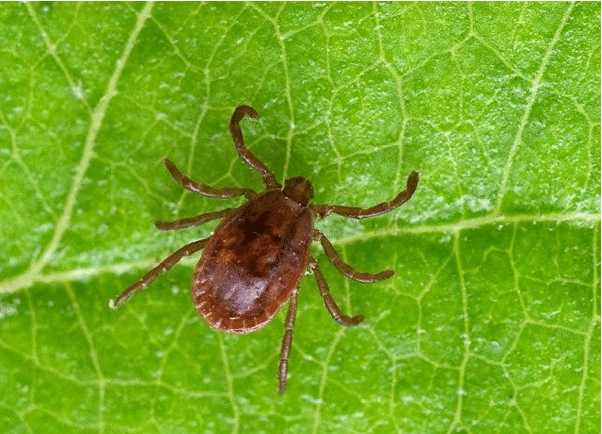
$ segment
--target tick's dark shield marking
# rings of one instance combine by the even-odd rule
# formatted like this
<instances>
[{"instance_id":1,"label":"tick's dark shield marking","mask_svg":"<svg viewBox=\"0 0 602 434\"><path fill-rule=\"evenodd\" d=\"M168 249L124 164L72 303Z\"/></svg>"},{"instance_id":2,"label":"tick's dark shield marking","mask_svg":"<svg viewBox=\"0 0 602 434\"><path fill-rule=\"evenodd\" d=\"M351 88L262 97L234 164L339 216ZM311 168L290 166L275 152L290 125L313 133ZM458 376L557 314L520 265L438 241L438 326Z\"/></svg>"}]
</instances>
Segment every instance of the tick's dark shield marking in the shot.
<instances>
[{"instance_id":1,"label":"tick's dark shield marking","mask_svg":"<svg viewBox=\"0 0 602 434\"><path fill-rule=\"evenodd\" d=\"M281 351L279 374L279 388L281 395L286 389L288 360L291 347L293 327L296 315L298 285L305 269L309 267L315 277L326 306L333 318L344 326L356 325L364 319L361 315L351 317L343 314L331 296L326 282L315 259L308 253L312 239L318 240L332 264L345 276L360 282L375 282L390 278L394 273L390 269L376 274L360 273L342 261L330 241L314 227L314 218L327 216L332 213L359 219L384 214L398 207L411 198L418 184L418 172L412 172L408 178L406 188L391 201L382 203L366 209L354 207L331 205L309 205L313 195L313 186L303 176L286 179L284 188L278 183L273 173L255 156L244 145L240 122L245 117L259 118L257 112L249 106L240 106L234 111L230 123L230 131L240 158L252 168L260 172L267 190L260 194L245 188L215 188L195 182L181 173L170 160L165 159L165 164L170 173L183 188L205 196L221 198L244 196L248 201L237 209L228 209L170 222L155 222L158 229L165 230L180 229L224 217L212 236L183 246L123 292L110 306L116 308L184 257L204 248L201 258L193 273L192 294L195 307L211 327L228 333L248 333L264 327L288 300L289 305Z\"/></svg>"}]
</instances>

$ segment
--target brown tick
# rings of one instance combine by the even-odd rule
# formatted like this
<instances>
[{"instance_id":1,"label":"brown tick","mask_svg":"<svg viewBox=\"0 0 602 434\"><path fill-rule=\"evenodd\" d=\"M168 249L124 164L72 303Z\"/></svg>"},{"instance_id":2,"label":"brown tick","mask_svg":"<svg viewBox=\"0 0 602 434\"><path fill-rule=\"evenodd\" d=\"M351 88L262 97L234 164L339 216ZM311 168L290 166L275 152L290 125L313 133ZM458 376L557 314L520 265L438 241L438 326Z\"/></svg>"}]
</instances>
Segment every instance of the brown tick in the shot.
<instances>
[{"instance_id":1,"label":"brown tick","mask_svg":"<svg viewBox=\"0 0 602 434\"><path fill-rule=\"evenodd\" d=\"M245 117L258 118L257 112L249 106L240 106L235 109L230 122L230 131L240 158L248 165L260 173L266 186L265 192L259 193L247 188L216 188L197 183L181 173L169 159L164 160L167 170L182 187L200 195L219 198L245 197L248 201L235 210L230 208L170 222L156 222L156 228L163 230L174 230L203 224L214 219L224 217L212 236L184 245L123 292L111 305L115 309L183 258L204 248L201 258L193 273L192 296L195 307L211 327L227 333L247 333L263 328L288 300L289 304L281 350L279 373L279 390L282 395L286 391L288 362L297 307L298 285L305 270L309 267L315 277L326 307L334 320L344 326L355 326L363 320L363 315L347 316L342 313L330 294L328 286L316 260L309 252L312 239L320 242L329 260L344 276L359 282L378 282L393 276L393 270L386 270L376 274L359 272L342 261L331 242L314 227L314 218L334 214L359 219L381 215L398 207L411 198L417 187L419 177L417 172L412 172L408 178L406 189L398 194L392 201L365 208L331 205L314 205L309 203L313 197L313 187L309 180L302 177L293 177L286 180L283 188L278 182L274 174L254 155L244 145L240 122Z\"/></svg>"}]
</instances>

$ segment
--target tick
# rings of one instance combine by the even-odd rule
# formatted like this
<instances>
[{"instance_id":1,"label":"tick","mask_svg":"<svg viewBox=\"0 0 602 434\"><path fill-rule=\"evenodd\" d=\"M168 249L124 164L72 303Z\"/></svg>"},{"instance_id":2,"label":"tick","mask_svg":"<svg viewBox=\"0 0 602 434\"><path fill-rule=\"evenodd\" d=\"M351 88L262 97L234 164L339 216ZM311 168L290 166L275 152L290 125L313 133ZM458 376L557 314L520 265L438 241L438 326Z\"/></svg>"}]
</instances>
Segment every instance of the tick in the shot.
<instances>
[{"instance_id":1,"label":"tick","mask_svg":"<svg viewBox=\"0 0 602 434\"><path fill-rule=\"evenodd\" d=\"M110 306L115 309L185 257L204 248L199 262L193 272L192 285L192 299L197 310L212 328L229 333L249 333L263 328L288 301L288 308L279 364L279 393L286 391L288 365L297 307L298 285L307 267L313 273L327 309L334 320L344 326L358 325L363 319L363 315L349 316L342 313L330 294L327 283L316 260L310 253L311 240L319 241L328 259L344 276L359 282L370 283L384 280L393 276L393 270L386 270L375 274L359 272L341 260L333 245L314 225L314 220L332 214L358 219L377 216L391 211L408 201L416 190L419 177L416 171L409 175L406 188L392 200L367 208L323 204L319 205L309 204L313 197L312 183L303 177L293 177L286 180L283 187L266 165L245 147L240 122L244 117L259 118L254 108L242 105L236 108L230 120L230 131L239 157L248 165L260 173L266 188L261 194L247 188L217 188L197 183L181 173L169 158L163 161L177 184L190 191L207 197L224 198L243 196L248 200L235 210L230 208L169 222L159 221L154 224L161 230L172 230L195 226L223 217L212 236L189 243L177 250L128 288Z\"/></svg>"}]
</instances>

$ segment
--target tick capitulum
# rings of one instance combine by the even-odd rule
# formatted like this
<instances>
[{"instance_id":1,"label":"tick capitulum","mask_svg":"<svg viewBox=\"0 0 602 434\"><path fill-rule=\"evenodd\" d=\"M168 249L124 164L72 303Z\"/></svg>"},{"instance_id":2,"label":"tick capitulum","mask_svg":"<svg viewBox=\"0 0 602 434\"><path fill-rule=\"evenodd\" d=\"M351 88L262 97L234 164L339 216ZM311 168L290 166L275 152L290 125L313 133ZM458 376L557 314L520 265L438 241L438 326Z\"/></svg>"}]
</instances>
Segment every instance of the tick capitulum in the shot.
<instances>
[{"instance_id":1,"label":"tick capitulum","mask_svg":"<svg viewBox=\"0 0 602 434\"><path fill-rule=\"evenodd\" d=\"M309 249L312 240L319 241L332 264L345 276L356 281L370 283L390 278L394 273L390 269L375 274L359 272L342 261L330 241L314 227L314 219L333 214L359 219L381 215L398 207L411 198L418 184L418 172L412 172L408 178L406 188L391 201L366 208L332 205L312 205L313 187L309 180L302 177L288 178L283 188L268 167L245 147L239 122L245 117L258 118L257 112L249 106L240 106L235 109L230 122L230 131L239 156L245 163L261 174L266 189L262 194L246 188L216 188L195 182L181 173L169 159L165 159L165 164L172 177L184 188L200 195L218 198L245 197L248 201L238 208L218 211L169 222L156 222L157 229L172 230L199 225L218 218L224 218L211 237L192 242L177 250L122 293L111 305L115 309L184 257L204 249L200 260L193 273L192 296L196 309L212 328L229 333L248 333L264 327L287 301L289 306L285 322L285 332L282 343L279 373L279 390L282 395L286 391L288 365L297 306L298 285L305 270L309 268L315 277L326 307L335 321L345 326L358 325L363 319L362 315L348 316L342 313L330 294L326 281L315 258L310 255Z\"/></svg>"}]
</instances>

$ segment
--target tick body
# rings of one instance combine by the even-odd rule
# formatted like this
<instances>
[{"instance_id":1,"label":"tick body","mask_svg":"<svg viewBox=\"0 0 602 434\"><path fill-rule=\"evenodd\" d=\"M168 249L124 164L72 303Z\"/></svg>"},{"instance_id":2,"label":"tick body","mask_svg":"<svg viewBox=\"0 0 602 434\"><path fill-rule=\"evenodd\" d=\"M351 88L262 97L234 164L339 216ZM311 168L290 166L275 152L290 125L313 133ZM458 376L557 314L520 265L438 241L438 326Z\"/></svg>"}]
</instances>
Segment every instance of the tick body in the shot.
<instances>
[{"instance_id":1,"label":"tick body","mask_svg":"<svg viewBox=\"0 0 602 434\"><path fill-rule=\"evenodd\" d=\"M243 333L254 331L264 326L292 296L307 266L313 220L310 209L288 198L279 190L271 190L256 197L224 219L205 248L201 260L194 272L192 285L193 299L196 308L212 327L226 332Z\"/></svg>"},{"instance_id":2,"label":"tick body","mask_svg":"<svg viewBox=\"0 0 602 434\"><path fill-rule=\"evenodd\" d=\"M363 321L363 316L348 316L341 313L330 292L316 260L311 256L309 251L312 240L319 241L332 264L345 276L360 282L377 282L391 277L394 271L388 270L375 274L359 272L341 260L330 241L314 227L314 220L332 213L358 219L380 215L395 209L411 198L418 184L418 172L412 172L408 178L406 189L399 193L392 201L365 208L331 205L315 205L309 203L313 198L313 186L303 177L288 178L283 188L268 168L244 146L240 123L245 116L258 118L256 111L247 105L235 109L230 122L230 131L240 158L262 176L266 189L261 195L247 188L215 188L195 182L181 173L169 159L165 160L166 167L177 182L184 188L201 195L220 198L244 196L248 201L236 209L228 209L170 222L155 222L158 229L173 230L202 224L213 219L224 217L211 237L189 243L172 254L122 293L110 306L116 308L184 257L203 249L201 258L193 273L192 294L194 306L212 328L229 333L248 333L262 328L270 321L283 305L289 304L282 347L279 374L279 390L281 394L286 390L288 362L297 307L297 294L300 281L307 267L313 272L325 304L333 319L345 326L355 325Z\"/></svg>"}]
</instances>

